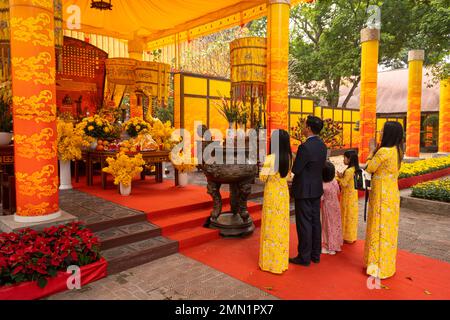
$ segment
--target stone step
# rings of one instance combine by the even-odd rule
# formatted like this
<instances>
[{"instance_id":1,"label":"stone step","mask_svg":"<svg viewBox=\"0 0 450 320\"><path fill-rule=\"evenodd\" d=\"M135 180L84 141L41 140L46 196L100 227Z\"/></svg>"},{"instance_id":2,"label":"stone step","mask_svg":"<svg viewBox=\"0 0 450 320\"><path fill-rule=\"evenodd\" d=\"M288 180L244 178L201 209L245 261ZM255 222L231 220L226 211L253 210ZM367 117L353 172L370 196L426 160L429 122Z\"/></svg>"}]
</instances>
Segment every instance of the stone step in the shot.
<instances>
[{"instance_id":1,"label":"stone step","mask_svg":"<svg viewBox=\"0 0 450 320\"><path fill-rule=\"evenodd\" d=\"M149 262L161 258L178 252L178 242L159 236L148 239L120 246L102 251L102 255L108 262L108 273L109 275L118 273L123 271Z\"/></svg>"},{"instance_id":2,"label":"stone step","mask_svg":"<svg viewBox=\"0 0 450 320\"><path fill-rule=\"evenodd\" d=\"M161 235L161 229L158 227L146 221L120 226L114 227L100 231L94 233L99 237L101 244L101 249L105 250L124 245L129 244L151 238L156 237Z\"/></svg>"}]
</instances>

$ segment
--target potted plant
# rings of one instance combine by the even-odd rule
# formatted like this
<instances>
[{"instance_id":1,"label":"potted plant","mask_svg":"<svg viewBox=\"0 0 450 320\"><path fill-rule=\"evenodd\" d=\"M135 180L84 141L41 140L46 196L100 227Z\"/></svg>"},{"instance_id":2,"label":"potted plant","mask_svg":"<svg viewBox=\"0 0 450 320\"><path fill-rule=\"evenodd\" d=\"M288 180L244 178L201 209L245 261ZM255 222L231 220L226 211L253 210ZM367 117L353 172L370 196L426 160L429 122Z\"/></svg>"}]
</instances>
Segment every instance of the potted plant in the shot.
<instances>
[{"instance_id":1,"label":"potted plant","mask_svg":"<svg viewBox=\"0 0 450 320\"><path fill-rule=\"evenodd\" d=\"M149 126L147 122L138 117L134 117L129 120L123 124L124 129L128 135L129 137L134 138L138 136L141 133L149 129Z\"/></svg>"},{"instance_id":2,"label":"potted plant","mask_svg":"<svg viewBox=\"0 0 450 320\"><path fill-rule=\"evenodd\" d=\"M110 173L114 178L114 184L119 186L121 195L125 196L129 196L131 192L131 187L132 179L143 171L143 167L145 163L143 159L141 153L131 157L122 152L121 152L116 155L116 159L111 157L107 158L108 167L103 168L103 172Z\"/></svg>"},{"instance_id":3,"label":"potted plant","mask_svg":"<svg viewBox=\"0 0 450 320\"><path fill-rule=\"evenodd\" d=\"M71 161L81 159L82 155L81 148L90 146L90 142L80 126L74 127L73 123L62 120L58 120L57 126L58 138L57 143L59 163L60 163L60 190L68 190L73 188L71 182L71 168L70 163Z\"/></svg>"},{"instance_id":4,"label":"potted plant","mask_svg":"<svg viewBox=\"0 0 450 320\"><path fill-rule=\"evenodd\" d=\"M12 115L10 108L12 100L11 93L9 86L5 85L0 88L0 145L8 145L11 141L13 136L12 131L13 130Z\"/></svg>"},{"instance_id":5,"label":"potted plant","mask_svg":"<svg viewBox=\"0 0 450 320\"><path fill-rule=\"evenodd\" d=\"M91 149L97 149L97 139L105 140L110 139L114 131L114 127L110 122L99 115L95 115L90 117L85 118L80 122L79 126L84 131L85 135L94 139L91 145Z\"/></svg>"},{"instance_id":6,"label":"potted plant","mask_svg":"<svg viewBox=\"0 0 450 320\"><path fill-rule=\"evenodd\" d=\"M185 187L188 183L188 173L193 171L197 167L198 163L198 158L192 157L188 154L184 155L182 151L178 155L170 154L170 159L174 168L178 171L178 187Z\"/></svg>"},{"instance_id":7,"label":"potted plant","mask_svg":"<svg viewBox=\"0 0 450 320\"><path fill-rule=\"evenodd\" d=\"M237 120L239 113L239 107L237 103L238 102L233 102L222 97L221 100L221 104L217 104L217 107L220 114L228 121L229 125L229 129L233 129L235 127L235 123Z\"/></svg>"}]
</instances>

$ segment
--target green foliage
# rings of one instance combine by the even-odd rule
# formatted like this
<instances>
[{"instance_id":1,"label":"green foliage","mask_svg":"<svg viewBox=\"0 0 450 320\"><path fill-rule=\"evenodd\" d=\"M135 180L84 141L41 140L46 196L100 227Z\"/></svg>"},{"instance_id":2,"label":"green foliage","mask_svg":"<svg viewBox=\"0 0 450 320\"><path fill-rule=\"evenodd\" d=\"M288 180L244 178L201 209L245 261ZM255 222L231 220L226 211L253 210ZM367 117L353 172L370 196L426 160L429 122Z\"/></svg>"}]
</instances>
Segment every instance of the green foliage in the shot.
<instances>
[{"instance_id":1,"label":"green foliage","mask_svg":"<svg viewBox=\"0 0 450 320\"><path fill-rule=\"evenodd\" d=\"M438 128L439 124L439 115L437 114L434 114L430 115L425 119L423 123L423 127L425 127L430 126L434 128Z\"/></svg>"},{"instance_id":2,"label":"green foliage","mask_svg":"<svg viewBox=\"0 0 450 320\"><path fill-rule=\"evenodd\" d=\"M448 37L450 33L450 0L440 0L417 1L409 0L318 0L313 3L299 5L291 10L291 24L293 28L290 51L291 55L292 72L296 82L294 90L296 93L326 100L328 105L335 108L338 104L340 87L344 82L352 89L342 104L344 108L359 83L361 51L360 44L360 30L365 27L368 16L367 9L369 5L379 5L381 13L380 63L388 67L396 68L405 66L407 61L407 52L412 49L424 49L426 53L425 65L432 65L434 74L438 77L443 78L448 77L449 64L443 59L448 56L450 44Z\"/></svg>"},{"instance_id":3,"label":"green foliage","mask_svg":"<svg viewBox=\"0 0 450 320\"><path fill-rule=\"evenodd\" d=\"M174 117L174 109L173 98L169 96L168 102L168 106L162 106L158 105L154 106L154 111L155 117L159 119L160 121L164 123L168 121L173 125Z\"/></svg>"},{"instance_id":4,"label":"green foliage","mask_svg":"<svg viewBox=\"0 0 450 320\"><path fill-rule=\"evenodd\" d=\"M445 179L433 181L422 183L417 185L412 188L412 196L418 198L440 201L445 202L450 202L450 178Z\"/></svg>"},{"instance_id":5,"label":"green foliage","mask_svg":"<svg viewBox=\"0 0 450 320\"><path fill-rule=\"evenodd\" d=\"M226 99L222 96L221 103L217 103L217 108L220 114L230 123L237 121L239 117L239 107L237 103Z\"/></svg>"}]
</instances>

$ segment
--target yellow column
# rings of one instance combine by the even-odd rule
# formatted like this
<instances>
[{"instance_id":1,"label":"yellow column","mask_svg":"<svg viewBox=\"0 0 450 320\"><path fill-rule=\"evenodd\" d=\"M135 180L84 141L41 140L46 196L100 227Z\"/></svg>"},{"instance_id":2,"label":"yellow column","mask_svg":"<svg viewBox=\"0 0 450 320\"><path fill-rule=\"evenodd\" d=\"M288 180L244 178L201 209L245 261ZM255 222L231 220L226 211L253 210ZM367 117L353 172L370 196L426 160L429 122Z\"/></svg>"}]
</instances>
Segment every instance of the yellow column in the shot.
<instances>
[{"instance_id":1,"label":"yellow column","mask_svg":"<svg viewBox=\"0 0 450 320\"><path fill-rule=\"evenodd\" d=\"M268 0L268 7L267 38L267 125L267 134L270 138L271 131L277 129L283 129L288 130L288 65L289 43L289 28L290 0Z\"/></svg>"},{"instance_id":2,"label":"yellow column","mask_svg":"<svg viewBox=\"0 0 450 320\"><path fill-rule=\"evenodd\" d=\"M54 11L54 0L41 1L31 0L10 0L11 53L12 71L13 109L17 211L14 219L19 222L35 222L51 220L60 216L58 201L58 186L56 110Z\"/></svg>"},{"instance_id":3,"label":"yellow column","mask_svg":"<svg viewBox=\"0 0 450 320\"><path fill-rule=\"evenodd\" d=\"M440 81L440 98L439 121L439 153L450 153L450 78Z\"/></svg>"},{"instance_id":4,"label":"yellow column","mask_svg":"<svg viewBox=\"0 0 450 320\"><path fill-rule=\"evenodd\" d=\"M360 139L359 146L360 162L366 162L369 152L369 143L372 138L375 137L376 129L376 101L377 95L378 57L380 33L379 29L372 29L366 28L361 31L362 57L361 55L361 82L360 105Z\"/></svg>"},{"instance_id":5,"label":"yellow column","mask_svg":"<svg viewBox=\"0 0 450 320\"><path fill-rule=\"evenodd\" d=\"M128 43L129 58L141 61L143 60L143 53L145 45L143 41L137 38L138 39L130 40ZM130 91L130 117L138 117L142 119L144 118L143 111L143 106L138 104L138 98L136 94L136 88L133 86ZM151 105L149 110L151 113Z\"/></svg>"},{"instance_id":6,"label":"yellow column","mask_svg":"<svg viewBox=\"0 0 450 320\"><path fill-rule=\"evenodd\" d=\"M422 78L422 72L424 56L424 50L412 50L408 52L409 69L408 92L407 125L406 123L406 156L417 158L420 156L420 137L421 115Z\"/></svg>"}]
</instances>

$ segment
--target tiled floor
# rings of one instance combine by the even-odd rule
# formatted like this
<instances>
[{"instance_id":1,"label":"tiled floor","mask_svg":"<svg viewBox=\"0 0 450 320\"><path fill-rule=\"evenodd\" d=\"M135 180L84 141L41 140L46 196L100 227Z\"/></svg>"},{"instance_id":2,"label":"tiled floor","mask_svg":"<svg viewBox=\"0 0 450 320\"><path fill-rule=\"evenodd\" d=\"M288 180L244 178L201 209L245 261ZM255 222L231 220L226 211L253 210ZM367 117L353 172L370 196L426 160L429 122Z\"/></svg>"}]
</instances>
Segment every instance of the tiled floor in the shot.
<instances>
[{"instance_id":1,"label":"tiled floor","mask_svg":"<svg viewBox=\"0 0 450 320\"><path fill-rule=\"evenodd\" d=\"M106 278L86 286L79 291L66 292L50 297L49 299L176 299L277 299L267 293L202 264L180 254L176 254L128 270L124 272ZM399 238L399 248L405 250L437 259L450 262L450 217L425 214L402 208L400 217ZM358 234L358 239L364 239L366 225L363 220L363 201L360 200L360 220ZM195 172L191 177L191 181L200 184L204 183L203 176ZM292 218L291 222L295 223L296 219Z\"/></svg>"}]
</instances>

